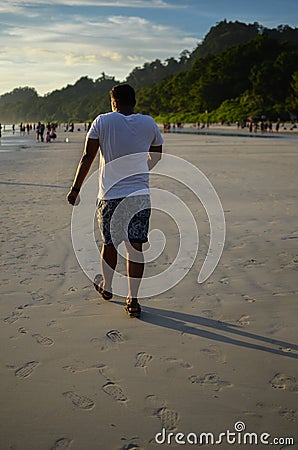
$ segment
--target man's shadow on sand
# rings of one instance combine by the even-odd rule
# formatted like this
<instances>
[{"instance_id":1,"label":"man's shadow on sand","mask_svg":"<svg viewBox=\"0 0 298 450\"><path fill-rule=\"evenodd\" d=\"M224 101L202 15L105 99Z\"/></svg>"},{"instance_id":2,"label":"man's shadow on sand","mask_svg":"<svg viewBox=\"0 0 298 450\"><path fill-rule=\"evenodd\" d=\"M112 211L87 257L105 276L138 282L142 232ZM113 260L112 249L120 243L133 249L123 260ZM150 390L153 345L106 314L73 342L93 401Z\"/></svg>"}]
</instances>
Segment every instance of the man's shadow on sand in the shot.
<instances>
[{"instance_id":1,"label":"man's shadow on sand","mask_svg":"<svg viewBox=\"0 0 298 450\"><path fill-rule=\"evenodd\" d=\"M298 353L290 353L293 351L298 352L298 345L291 343L248 332L244 330L238 325L193 315L181 312L173 311L146 306L142 306L142 314L140 320L153 325L178 331L178 332L200 337L207 339L250 349L258 350L291 358L298 359ZM259 344L258 342L270 344L279 348L270 347ZM114 303L123 305L123 303L116 301L110 301ZM208 328L216 331L209 331L200 327ZM239 339L229 336L230 335L238 336ZM249 340L257 341L257 343L249 342Z\"/></svg>"}]
</instances>

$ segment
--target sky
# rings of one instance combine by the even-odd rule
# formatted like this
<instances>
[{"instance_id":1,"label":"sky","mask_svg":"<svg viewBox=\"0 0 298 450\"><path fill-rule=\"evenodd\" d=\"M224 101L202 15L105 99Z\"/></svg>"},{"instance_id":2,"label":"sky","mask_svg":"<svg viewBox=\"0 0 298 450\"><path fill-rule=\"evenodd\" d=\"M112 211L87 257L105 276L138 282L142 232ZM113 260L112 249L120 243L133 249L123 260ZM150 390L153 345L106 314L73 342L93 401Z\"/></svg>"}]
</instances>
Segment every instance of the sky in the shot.
<instances>
[{"instance_id":1,"label":"sky","mask_svg":"<svg viewBox=\"0 0 298 450\"><path fill-rule=\"evenodd\" d=\"M223 20L249 23L258 22L265 27L274 28L283 23L298 28L298 0L127 0L5 0L0 3L0 95L19 87L29 86L35 88L40 96L73 83L83 76L88 76L93 79L99 78L103 72L107 75L115 76L116 80L123 81L134 68L156 59L163 61L171 57L178 59L181 52L185 49L192 51L203 39L212 26Z\"/></svg>"}]
</instances>

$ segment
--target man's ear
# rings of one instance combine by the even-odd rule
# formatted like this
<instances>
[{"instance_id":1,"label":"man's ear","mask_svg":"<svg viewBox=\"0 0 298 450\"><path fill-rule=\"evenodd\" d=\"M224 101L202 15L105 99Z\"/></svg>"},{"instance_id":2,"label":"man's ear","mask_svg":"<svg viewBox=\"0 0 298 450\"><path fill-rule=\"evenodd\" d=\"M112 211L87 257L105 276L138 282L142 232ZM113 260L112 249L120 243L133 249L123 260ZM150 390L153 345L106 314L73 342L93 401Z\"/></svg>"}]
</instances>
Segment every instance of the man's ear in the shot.
<instances>
[{"instance_id":1,"label":"man's ear","mask_svg":"<svg viewBox=\"0 0 298 450\"><path fill-rule=\"evenodd\" d=\"M115 99L112 99L111 101L112 111L116 111L117 109L117 103Z\"/></svg>"}]
</instances>

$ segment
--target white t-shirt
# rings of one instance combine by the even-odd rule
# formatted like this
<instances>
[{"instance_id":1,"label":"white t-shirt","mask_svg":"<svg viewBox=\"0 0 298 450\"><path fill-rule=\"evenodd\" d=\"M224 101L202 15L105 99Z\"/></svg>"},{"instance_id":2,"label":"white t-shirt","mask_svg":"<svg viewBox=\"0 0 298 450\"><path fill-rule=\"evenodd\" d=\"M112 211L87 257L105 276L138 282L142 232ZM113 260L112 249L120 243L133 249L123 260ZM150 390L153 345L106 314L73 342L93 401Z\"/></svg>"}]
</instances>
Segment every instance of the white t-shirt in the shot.
<instances>
[{"instance_id":1,"label":"white t-shirt","mask_svg":"<svg viewBox=\"0 0 298 450\"><path fill-rule=\"evenodd\" d=\"M159 146L163 144L163 139L157 126L152 117L146 115L138 114L124 115L117 112L112 112L105 114L99 115L94 121L87 135L88 138L95 139L99 139L100 151L99 180L99 199L109 199L122 198L141 190L140 194L149 194L149 187L148 152L151 146Z\"/></svg>"}]
</instances>

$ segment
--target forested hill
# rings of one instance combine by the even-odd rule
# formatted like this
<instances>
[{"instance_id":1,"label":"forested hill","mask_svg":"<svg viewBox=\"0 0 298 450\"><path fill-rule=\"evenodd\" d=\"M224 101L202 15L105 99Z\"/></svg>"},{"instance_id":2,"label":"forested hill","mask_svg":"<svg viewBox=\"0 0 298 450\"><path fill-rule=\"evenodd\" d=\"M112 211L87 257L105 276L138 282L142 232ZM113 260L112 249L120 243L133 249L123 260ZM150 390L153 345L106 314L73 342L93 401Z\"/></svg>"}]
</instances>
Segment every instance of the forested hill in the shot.
<instances>
[{"instance_id":1,"label":"forested hill","mask_svg":"<svg viewBox=\"0 0 298 450\"><path fill-rule=\"evenodd\" d=\"M292 28L286 25L281 25L275 29L269 29L264 27L257 22L251 24L247 24L236 21L237 22L228 22L224 20L211 28L205 37L202 43L198 45L191 55L191 59L193 60L204 57L209 54L218 54L223 52L234 46L254 39L259 35L264 35L281 43L288 42L298 43L298 28Z\"/></svg>"},{"instance_id":2,"label":"forested hill","mask_svg":"<svg viewBox=\"0 0 298 450\"><path fill-rule=\"evenodd\" d=\"M189 71L177 74L162 81L156 85L142 89L139 93L138 107L147 114L151 114L158 120L164 122L178 121L183 122L202 122L241 121L246 119L250 116L265 116L273 120L279 119L288 120L296 119L298 115L298 44L287 42L282 43L263 35L259 35L251 41L235 46L224 52L216 55L210 54L203 58L197 58Z\"/></svg>"},{"instance_id":3,"label":"forested hill","mask_svg":"<svg viewBox=\"0 0 298 450\"><path fill-rule=\"evenodd\" d=\"M154 115L165 121L199 121L240 120L252 115L268 115L273 119L277 117L288 119L298 113L298 28L292 28L286 25L271 29L265 28L257 23L249 24L238 22L228 22L224 20L211 28L201 43L191 52L187 50L181 51L179 59L171 57L163 62L158 59L133 69L126 79L138 92L138 111ZM50 121L84 121L91 120L99 113L108 111L110 107L108 92L119 81L103 73L95 80L83 75L75 84L52 92L44 96L39 96L34 88L30 87L15 88L12 92L0 96L0 123L31 122L39 120Z\"/></svg>"}]
</instances>

